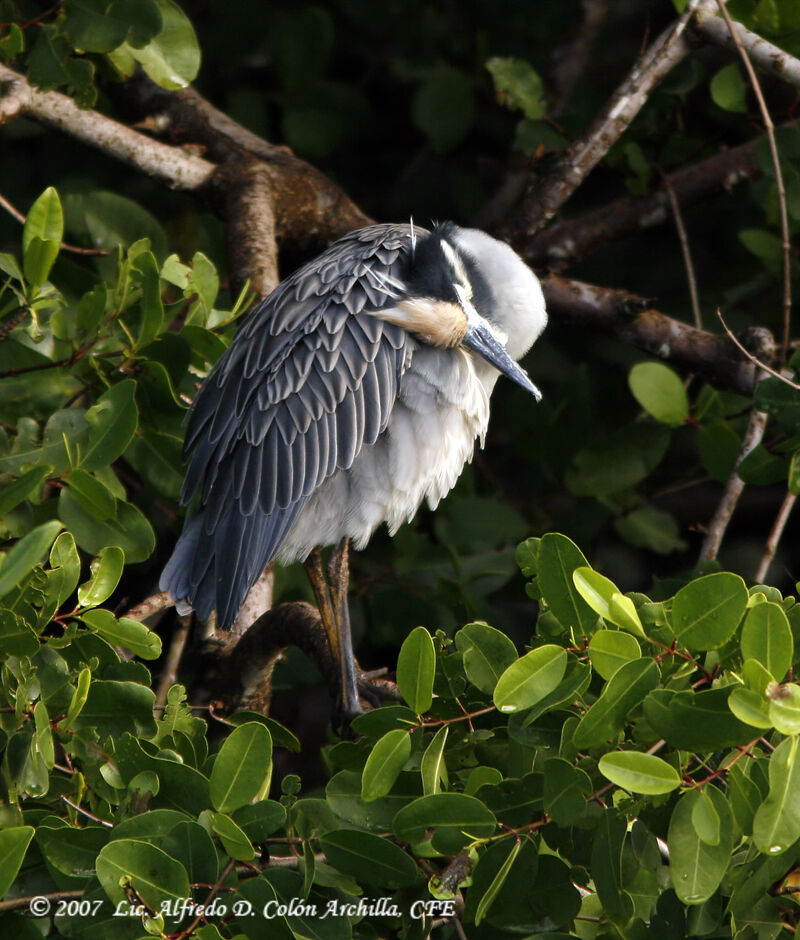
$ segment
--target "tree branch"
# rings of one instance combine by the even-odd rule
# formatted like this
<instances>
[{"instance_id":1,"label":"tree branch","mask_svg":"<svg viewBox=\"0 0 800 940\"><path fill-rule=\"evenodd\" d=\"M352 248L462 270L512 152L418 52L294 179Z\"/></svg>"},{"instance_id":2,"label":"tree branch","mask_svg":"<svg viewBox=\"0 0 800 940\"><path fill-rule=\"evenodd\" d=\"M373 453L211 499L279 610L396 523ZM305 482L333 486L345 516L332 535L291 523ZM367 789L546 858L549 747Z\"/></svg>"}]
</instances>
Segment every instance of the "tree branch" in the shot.
<instances>
[{"instance_id":1,"label":"tree branch","mask_svg":"<svg viewBox=\"0 0 800 940\"><path fill-rule=\"evenodd\" d=\"M510 223L502 230L505 236L523 245L550 220L583 181L635 118L656 86L691 50L686 30L697 9L710 7L714 0L691 0L685 12L658 37L634 66L582 138L571 146L556 160L552 170L535 179Z\"/></svg>"},{"instance_id":2,"label":"tree branch","mask_svg":"<svg viewBox=\"0 0 800 940\"><path fill-rule=\"evenodd\" d=\"M595 38L610 6L610 0L582 0L583 19L573 37L566 43L556 49L553 57L555 61L551 76L554 93L554 99L549 111L551 117L556 118L563 112L579 79L585 70Z\"/></svg>"},{"instance_id":3,"label":"tree branch","mask_svg":"<svg viewBox=\"0 0 800 940\"><path fill-rule=\"evenodd\" d=\"M158 125L172 143L202 143L211 158L221 163L239 159L252 173L253 157L261 162L262 185L269 185L273 198L276 234L279 240L288 239L300 245L326 243L354 229L370 224L372 220L338 187L320 171L295 155L286 147L278 147L259 137L219 111L195 90L165 91L141 74L122 86L131 102L143 115L157 113L159 117Z\"/></svg>"},{"instance_id":4,"label":"tree branch","mask_svg":"<svg viewBox=\"0 0 800 940\"><path fill-rule=\"evenodd\" d=\"M169 146L123 125L95 111L79 109L71 98L58 92L44 92L36 90L19 74L0 63L0 86L3 90L3 96L0 100L0 117L25 115L68 134L136 168L176 189L199 190L208 183L216 168L213 164L180 148Z\"/></svg>"},{"instance_id":5,"label":"tree branch","mask_svg":"<svg viewBox=\"0 0 800 940\"><path fill-rule=\"evenodd\" d=\"M713 8L703 8L698 10L691 24L691 30L706 40L733 51L737 51L737 44L733 34L738 38L750 58L760 70L800 89L800 60L749 30L740 23L734 21L731 29Z\"/></svg>"},{"instance_id":6,"label":"tree branch","mask_svg":"<svg viewBox=\"0 0 800 940\"><path fill-rule=\"evenodd\" d=\"M602 330L653 355L671 362L683 370L695 373L717 387L728 389L749 397L753 394L758 370L727 337L701 330L671 318L650 307L650 301L622 290L612 290L552 275L542 283L552 322ZM765 328L750 328L741 335L749 349L758 349L759 360L771 361L775 353L774 339Z\"/></svg>"},{"instance_id":7,"label":"tree branch","mask_svg":"<svg viewBox=\"0 0 800 940\"><path fill-rule=\"evenodd\" d=\"M670 218L668 189L665 181L653 193L640 196L625 196L579 217L551 225L521 246L522 254L531 265L560 271L615 239L664 223ZM681 207L685 207L719 191L731 189L735 185L761 175L757 154L762 136L670 173L666 179L672 188Z\"/></svg>"}]
</instances>

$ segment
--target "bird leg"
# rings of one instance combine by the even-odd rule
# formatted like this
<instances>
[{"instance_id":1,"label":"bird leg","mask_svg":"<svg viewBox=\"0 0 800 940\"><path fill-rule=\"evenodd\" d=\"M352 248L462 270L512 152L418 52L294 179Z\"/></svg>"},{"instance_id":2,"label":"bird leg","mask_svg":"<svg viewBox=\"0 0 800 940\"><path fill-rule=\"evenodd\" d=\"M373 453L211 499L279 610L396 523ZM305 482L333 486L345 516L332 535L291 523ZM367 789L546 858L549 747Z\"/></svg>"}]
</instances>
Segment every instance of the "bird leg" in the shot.
<instances>
[{"instance_id":1,"label":"bird leg","mask_svg":"<svg viewBox=\"0 0 800 940\"><path fill-rule=\"evenodd\" d=\"M319 549L313 550L306 560L305 565L332 653L338 662L340 669L341 699L342 707L346 720L363 712L359 699L352 642L347 594L349 578L349 540L345 538L333 549L328 570L328 581L326 581Z\"/></svg>"}]
</instances>

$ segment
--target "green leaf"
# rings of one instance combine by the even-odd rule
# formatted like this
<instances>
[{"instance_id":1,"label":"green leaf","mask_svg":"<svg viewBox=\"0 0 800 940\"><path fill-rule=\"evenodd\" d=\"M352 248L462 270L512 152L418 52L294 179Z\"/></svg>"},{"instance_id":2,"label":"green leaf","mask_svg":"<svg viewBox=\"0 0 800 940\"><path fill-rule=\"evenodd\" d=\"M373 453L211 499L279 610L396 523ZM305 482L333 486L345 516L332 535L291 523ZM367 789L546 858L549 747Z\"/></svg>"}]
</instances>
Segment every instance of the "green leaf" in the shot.
<instances>
[{"instance_id":1,"label":"green leaf","mask_svg":"<svg viewBox=\"0 0 800 940\"><path fill-rule=\"evenodd\" d=\"M583 749L596 746L615 736L630 718L630 713L658 683L660 675L657 663L648 659L639 659L621 666L608 681L597 700L581 719L573 734L573 742L576 747Z\"/></svg>"},{"instance_id":2,"label":"green leaf","mask_svg":"<svg viewBox=\"0 0 800 940\"><path fill-rule=\"evenodd\" d=\"M589 657L593 667L602 678L608 680L625 663L641 658L641 649L636 638L628 633L605 629L598 631L591 637L588 648Z\"/></svg>"},{"instance_id":3,"label":"green leaf","mask_svg":"<svg viewBox=\"0 0 800 940\"><path fill-rule=\"evenodd\" d=\"M111 545L102 549L98 556L94 558L90 566L91 578L78 588L78 603L85 608L98 606L110 596L116 588L122 573L125 562L125 554L121 548Z\"/></svg>"},{"instance_id":4,"label":"green leaf","mask_svg":"<svg viewBox=\"0 0 800 940\"><path fill-rule=\"evenodd\" d=\"M82 613L80 618L106 639L109 643L126 648L135 655L148 660L158 659L162 651L161 638L143 623L127 618L116 618L110 610L102 609L92 609Z\"/></svg>"},{"instance_id":5,"label":"green leaf","mask_svg":"<svg viewBox=\"0 0 800 940\"><path fill-rule=\"evenodd\" d=\"M695 801L691 813L692 824L699 839L707 845L714 846L719 845L721 836L720 827L721 823L719 814L716 809L711 795L712 785L700 789L700 799Z\"/></svg>"},{"instance_id":6,"label":"green leaf","mask_svg":"<svg viewBox=\"0 0 800 940\"><path fill-rule=\"evenodd\" d=\"M555 689L563 678L567 664L567 655L563 647L549 644L533 650L514 662L503 672L494 690L493 699L495 706L502 712L507 713L531 707Z\"/></svg>"},{"instance_id":7,"label":"green leaf","mask_svg":"<svg viewBox=\"0 0 800 940\"><path fill-rule=\"evenodd\" d=\"M433 641L426 628L419 626L408 635L402 645L398 656L396 678L398 690L413 711L419 715L430 709L433 698L433 688L435 673L436 657Z\"/></svg>"},{"instance_id":8,"label":"green leaf","mask_svg":"<svg viewBox=\"0 0 800 940\"><path fill-rule=\"evenodd\" d=\"M732 63L721 68L712 78L710 84L710 91L712 99L719 107L725 110L738 113L746 113L747 109L746 94L746 86L743 80L737 63Z\"/></svg>"},{"instance_id":9,"label":"green leaf","mask_svg":"<svg viewBox=\"0 0 800 940\"><path fill-rule=\"evenodd\" d=\"M234 730L225 740L215 760L209 780L209 786L212 803L219 812L229 813L249 803L256 798L262 798L268 789L272 766L272 739L266 727L259 722L247 722Z\"/></svg>"},{"instance_id":10,"label":"green leaf","mask_svg":"<svg viewBox=\"0 0 800 940\"><path fill-rule=\"evenodd\" d=\"M742 577L726 572L718 572L692 581L675 595L670 616L673 633L679 641L694 650L718 649L732 637L746 610L748 598L747 589Z\"/></svg>"},{"instance_id":11,"label":"green leaf","mask_svg":"<svg viewBox=\"0 0 800 940\"><path fill-rule=\"evenodd\" d=\"M761 663L770 673L775 680L780 682L784 678L792 663L793 655L793 640L791 628L785 612L779 604L772 602L766 602L752 607L748 610L743 623L740 643L743 659L753 659Z\"/></svg>"},{"instance_id":12,"label":"green leaf","mask_svg":"<svg viewBox=\"0 0 800 940\"><path fill-rule=\"evenodd\" d=\"M676 427L685 423L689 412L688 396L682 380L671 368L660 362L641 362L632 367L628 377L629 387L634 397L643 409L655 419L672 427Z\"/></svg>"},{"instance_id":13,"label":"green leaf","mask_svg":"<svg viewBox=\"0 0 800 940\"><path fill-rule=\"evenodd\" d=\"M592 609L606 620L627 631L644 637L644 630L633 602L622 594L614 583L586 565L575 569L571 575L576 588Z\"/></svg>"},{"instance_id":14,"label":"green leaf","mask_svg":"<svg viewBox=\"0 0 800 940\"><path fill-rule=\"evenodd\" d=\"M508 666L517 659L517 652L513 643L505 634L483 622L475 622L466 625L455 633L455 647L462 653L464 670L470 682L481 691L489 695L493 693L498 680Z\"/></svg>"},{"instance_id":15,"label":"green leaf","mask_svg":"<svg viewBox=\"0 0 800 940\"><path fill-rule=\"evenodd\" d=\"M140 48L130 47L131 53L151 79L162 87L171 90L183 88L192 82L198 74L201 57L196 35L189 19L173 0L155 0L162 19L162 30L146 45Z\"/></svg>"},{"instance_id":16,"label":"green leaf","mask_svg":"<svg viewBox=\"0 0 800 940\"><path fill-rule=\"evenodd\" d=\"M740 721L761 729L772 728L772 722L769 716L767 703L762 696L753 690L742 687L733 688L728 698L728 706L730 710Z\"/></svg>"},{"instance_id":17,"label":"green leaf","mask_svg":"<svg viewBox=\"0 0 800 940\"><path fill-rule=\"evenodd\" d=\"M400 809L395 816L392 827L398 839L412 843L424 842L428 829L434 829L433 845L437 850L453 855L474 839L485 839L494 834L496 826L495 815L478 798L459 793L440 793L417 798Z\"/></svg>"},{"instance_id":18,"label":"green leaf","mask_svg":"<svg viewBox=\"0 0 800 940\"><path fill-rule=\"evenodd\" d=\"M108 53L124 42L128 32L128 24L116 18L108 8L109 4L104 0L66 0L64 5L66 13L63 25L64 31L75 48L85 52L96 53Z\"/></svg>"},{"instance_id":19,"label":"green leaf","mask_svg":"<svg viewBox=\"0 0 800 940\"><path fill-rule=\"evenodd\" d=\"M522 847L522 843L518 838L512 842L510 851L491 883L479 901L475 915L475 925L478 926L485 916L507 878L514 862Z\"/></svg>"},{"instance_id":20,"label":"green leaf","mask_svg":"<svg viewBox=\"0 0 800 940\"><path fill-rule=\"evenodd\" d=\"M153 715L155 696L151 689L132 681L104 680L94 679L91 683L86 701L74 724L76 729L95 729L102 740L107 734L117 738L127 731L145 738L153 737L156 732L156 724Z\"/></svg>"},{"instance_id":21,"label":"green leaf","mask_svg":"<svg viewBox=\"0 0 800 940\"><path fill-rule=\"evenodd\" d=\"M138 412L134 398L136 383L129 378L113 386L100 397L95 405L86 412L86 419L90 428L88 445L81 461L81 467L85 470L99 470L111 463L124 453L135 433L138 422Z\"/></svg>"},{"instance_id":22,"label":"green leaf","mask_svg":"<svg viewBox=\"0 0 800 940\"><path fill-rule=\"evenodd\" d=\"M598 770L613 783L632 792L650 795L656 795L670 792L680 786L681 779L677 772L670 764L654 755L633 751L620 751L603 754L598 763Z\"/></svg>"},{"instance_id":23,"label":"green leaf","mask_svg":"<svg viewBox=\"0 0 800 940\"><path fill-rule=\"evenodd\" d=\"M440 792L440 782L447 786L448 778L446 764L444 758L444 749L448 735L448 725L443 725L436 733L423 754L421 762L421 774L424 796Z\"/></svg>"},{"instance_id":24,"label":"green leaf","mask_svg":"<svg viewBox=\"0 0 800 940\"><path fill-rule=\"evenodd\" d=\"M226 852L231 858L241 861L249 861L255 856L255 851L247 836L228 814L220 812L210 814L212 830L218 835Z\"/></svg>"},{"instance_id":25,"label":"green leaf","mask_svg":"<svg viewBox=\"0 0 800 940\"><path fill-rule=\"evenodd\" d=\"M39 650L40 644L39 638L31 627L20 617L10 610L0 608L0 654L16 656L32 656Z\"/></svg>"},{"instance_id":26,"label":"green leaf","mask_svg":"<svg viewBox=\"0 0 800 940\"><path fill-rule=\"evenodd\" d=\"M265 842L270 835L284 824L286 820L286 812L284 807L279 803L273 800L260 800L241 807L233 813L233 819L242 829L250 841L257 844Z\"/></svg>"},{"instance_id":27,"label":"green leaf","mask_svg":"<svg viewBox=\"0 0 800 940\"><path fill-rule=\"evenodd\" d=\"M64 718L60 721L58 726L60 730L66 731L71 727L75 720L80 714L86 702L92 677L91 671L88 667L84 667L80 672L77 679L76 686L71 698Z\"/></svg>"},{"instance_id":28,"label":"green leaf","mask_svg":"<svg viewBox=\"0 0 800 940\"><path fill-rule=\"evenodd\" d=\"M662 554L686 550L687 542L680 537L680 530L676 517L651 505L644 505L614 520L614 528L628 543L638 548L644 548Z\"/></svg>"},{"instance_id":29,"label":"green leaf","mask_svg":"<svg viewBox=\"0 0 800 940\"><path fill-rule=\"evenodd\" d=\"M36 830L31 826L18 826L0 830L0 898L4 897L15 880L24 860L27 849Z\"/></svg>"},{"instance_id":30,"label":"green leaf","mask_svg":"<svg viewBox=\"0 0 800 940\"><path fill-rule=\"evenodd\" d=\"M543 809L558 826L570 826L583 816L586 810L586 797L592 790L591 780L585 772L561 758L548 758L544 765L544 778Z\"/></svg>"},{"instance_id":31,"label":"green leaf","mask_svg":"<svg viewBox=\"0 0 800 940\"><path fill-rule=\"evenodd\" d=\"M676 804L670 821L667 840L670 854L669 870L673 887L679 899L685 904L698 905L708 900L717 889L728 867L733 843L733 821L731 811L725 796L711 784L706 784L703 789L719 821L719 841L713 845L700 838L693 822L696 805L704 799L699 790L692 790L683 795Z\"/></svg>"},{"instance_id":32,"label":"green leaf","mask_svg":"<svg viewBox=\"0 0 800 940\"><path fill-rule=\"evenodd\" d=\"M113 516L116 508L116 500L113 494L98 480L85 471L78 469L73 469L65 478L66 483L79 503L94 519L101 521Z\"/></svg>"},{"instance_id":33,"label":"green leaf","mask_svg":"<svg viewBox=\"0 0 800 940\"><path fill-rule=\"evenodd\" d=\"M527 119L534 120L544 117L546 110L546 102L542 81L539 75L527 61L511 57L492 57L486 63L486 67L492 76L498 100L503 105L509 108L521 110Z\"/></svg>"},{"instance_id":34,"label":"green leaf","mask_svg":"<svg viewBox=\"0 0 800 940\"><path fill-rule=\"evenodd\" d=\"M117 904L125 900L126 895L120 879L128 879L131 886L151 908L158 910L163 902L179 901L191 896L191 889L185 867L154 845L140 840L123 838L111 842L102 848L97 857L96 872L101 885L112 903Z\"/></svg>"},{"instance_id":35,"label":"green leaf","mask_svg":"<svg viewBox=\"0 0 800 940\"><path fill-rule=\"evenodd\" d=\"M3 560L0 569L0 597L5 595L19 584L22 580L42 559L63 527L62 523L56 519L36 527L16 543Z\"/></svg>"},{"instance_id":36,"label":"green leaf","mask_svg":"<svg viewBox=\"0 0 800 940\"><path fill-rule=\"evenodd\" d=\"M757 809L753 822L753 840L759 851L765 854L774 855L782 853L800 837L800 761L798 757L798 736L792 736L782 741L769 757L769 790L767 798Z\"/></svg>"},{"instance_id":37,"label":"green leaf","mask_svg":"<svg viewBox=\"0 0 800 940\"><path fill-rule=\"evenodd\" d=\"M409 733L401 729L396 729L388 732L379 739L373 748L362 771L361 799L365 802L371 802L389 793L411 752L411 741Z\"/></svg>"},{"instance_id":38,"label":"green leaf","mask_svg":"<svg viewBox=\"0 0 800 940\"><path fill-rule=\"evenodd\" d=\"M780 733L788 735L797 735L800 731L800 687L794 684L779 685L771 682L766 689L766 693L769 700L768 711L769 718L772 724Z\"/></svg>"},{"instance_id":39,"label":"green leaf","mask_svg":"<svg viewBox=\"0 0 800 940\"><path fill-rule=\"evenodd\" d=\"M155 534L149 522L139 509L127 502L117 501L116 513L113 518L102 521L95 520L86 512L67 487L59 493L58 506L59 514L81 548L91 554L98 554L106 546L115 545L123 550L128 563L140 562L149 557L155 546Z\"/></svg>"},{"instance_id":40,"label":"green leaf","mask_svg":"<svg viewBox=\"0 0 800 940\"><path fill-rule=\"evenodd\" d=\"M566 628L571 628L582 634L591 634L597 625L597 615L580 595L573 582L572 574L576 568L587 565L587 561L578 547L568 538L558 533L547 533L542 537L539 548L537 585L547 604L561 624Z\"/></svg>"},{"instance_id":41,"label":"green leaf","mask_svg":"<svg viewBox=\"0 0 800 940\"><path fill-rule=\"evenodd\" d=\"M29 211L23 229L22 241L23 255L23 269L27 280L37 286L45 281L58 254L63 237L64 227L64 216L59 196L54 187L48 187L35 201Z\"/></svg>"},{"instance_id":42,"label":"green leaf","mask_svg":"<svg viewBox=\"0 0 800 940\"><path fill-rule=\"evenodd\" d=\"M320 840L320 845L328 860L337 870L353 876L360 882L393 890L412 885L417 880L418 874L414 861L406 852L386 839L372 834L351 829L338 829L325 833Z\"/></svg>"},{"instance_id":43,"label":"green leaf","mask_svg":"<svg viewBox=\"0 0 800 940\"><path fill-rule=\"evenodd\" d=\"M25 472L16 480L3 486L0 492L0 517L4 516L26 499L38 494L44 482L53 471L53 467L49 465L36 466Z\"/></svg>"}]
</instances>

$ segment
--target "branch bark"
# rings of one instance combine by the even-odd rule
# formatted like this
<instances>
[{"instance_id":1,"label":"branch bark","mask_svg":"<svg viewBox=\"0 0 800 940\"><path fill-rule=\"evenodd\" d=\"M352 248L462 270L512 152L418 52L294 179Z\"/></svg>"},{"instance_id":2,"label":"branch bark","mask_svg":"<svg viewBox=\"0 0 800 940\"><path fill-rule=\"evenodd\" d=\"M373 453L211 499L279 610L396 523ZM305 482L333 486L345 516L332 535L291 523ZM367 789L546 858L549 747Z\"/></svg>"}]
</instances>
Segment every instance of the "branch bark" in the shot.
<instances>
[{"instance_id":1,"label":"branch bark","mask_svg":"<svg viewBox=\"0 0 800 940\"><path fill-rule=\"evenodd\" d=\"M614 240L664 223L670 219L669 198L667 186L663 183L652 193L641 196L625 196L579 217L554 224L520 245L521 252L529 264L558 272ZM675 171L667 177L681 207L689 206L704 198L761 175L757 157L758 148L764 137L759 137Z\"/></svg>"},{"instance_id":2,"label":"branch bark","mask_svg":"<svg viewBox=\"0 0 800 940\"><path fill-rule=\"evenodd\" d=\"M740 23L733 21L732 28L754 64L763 72L788 83L800 90L800 60L749 30ZM702 8L696 14L691 25L692 32L708 41L733 51L737 51L736 41L729 27L713 8Z\"/></svg>"},{"instance_id":3,"label":"branch bark","mask_svg":"<svg viewBox=\"0 0 800 940\"><path fill-rule=\"evenodd\" d=\"M655 356L669 361L684 370L695 373L715 386L731 390L748 397L752 395L757 381L757 367L745 357L727 337L701 330L667 316L650 306L650 301L622 290L612 290L552 275L542 283L552 322L562 325L594 328L610 334ZM751 328L742 334L743 343L760 359L769 363L775 356L775 342L769 331L761 328Z\"/></svg>"},{"instance_id":4,"label":"branch bark","mask_svg":"<svg viewBox=\"0 0 800 940\"><path fill-rule=\"evenodd\" d=\"M215 165L200 157L150 138L96 111L79 109L71 98L58 92L42 92L31 87L23 76L0 63L0 87L4 93L0 101L0 114L6 119L24 114L46 125L53 127L130 165L176 189L199 190L209 182L215 170Z\"/></svg>"},{"instance_id":5,"label":"branch bark","mask_svg":"<svg viewBox=\"0 0 800 940\"><path fill-rule=\"evenodd\" d=\"M523 245L550 220L588 175L630 124L646 102L651 92L660 82L692 49L686 29L698 8L709 8L714 0L691 0L686 11L655 40L632 69L585 134L559 157L551 170L534 181L510 223L501 231L508 239Z\"/></svg>"}]
</instances>

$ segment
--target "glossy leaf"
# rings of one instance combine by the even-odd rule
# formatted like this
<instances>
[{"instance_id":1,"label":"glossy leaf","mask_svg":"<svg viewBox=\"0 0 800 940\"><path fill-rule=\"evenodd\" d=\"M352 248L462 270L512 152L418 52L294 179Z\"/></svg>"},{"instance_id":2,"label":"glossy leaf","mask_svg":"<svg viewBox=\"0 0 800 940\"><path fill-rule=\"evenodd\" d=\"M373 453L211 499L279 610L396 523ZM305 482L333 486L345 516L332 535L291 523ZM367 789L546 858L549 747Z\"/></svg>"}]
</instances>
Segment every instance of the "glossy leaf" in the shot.
<instances>
[{"instance_id":1,"label":"glossy leaf","mask_svg":"<svg viewBox=\"0 0 800 940\"><path fill-rule=\"evenodd\" d=\"M548 533L542 537L539 548L537 584L544 598L554 614L564 627L574 629L581 633L590 634L594 629L597 622L597 615L580 595L573 582L572 574L575 569L587 565L586 559L576 545L567 537L557 533Z\"/></svg>"},{"instance_id":2,"label":"glossy leaf","mask_svg":"<svg viewBox=\"0 0 800 940\"><path fill-rule=\"evenodd\" d=\"M95 519L101 521L109 518L114 515L116 508L116 500L113 494L98 480L84 470L72 469L65 480L72 493L85 511Z\"/></svg>"},{"instance_id":3,"label":"glossy leaf","mask_svg":"<svg viewBox=\"0 0 800 940\"><path fill-rule=\"evenodd\" d=\"M493 834L497 823L494 815L478 798L458 793L441 793L421 797L402 807L395 816L393 826L395 834L400 840L415 843L423 841L429 828L436 830L434 844L440 851L455 853L476 838L487 838Z\"/></svg>"},{"instance_id":4,"label":"glossy leaf","mask_svg":"<svg viewBox=\"0 0 800 940\"><path fill-rule=\"evenodd\" d=\"M628 377L629 386L633 395L642 408L655 419L670 426L678 426L684 423L688 415L689 407L687 393L682 379L668 366L659 362L641 362L632 367Z\"/></svg>"},{"instance_id":5,"label":"glossy leaf","mask_svg":"<svg viewBox=\"0 0 800 940\"><path fill-rule=\"evenodd\" d=\"M129 51L152 80L162 87L168 89L178 89L186 87L197 75L200 64L200 52L192 24L178 5L171 0L154 0L157 6L163 23L161 31L146 45L140 48L131 46Z\"/></svg>"},{"instance_id":6,"label":"glossy leaf","mask_svg":"<svg viewBox=\"0 0 800 940\"><path fill-rule=\"evenodd\" d=\"M589 657L593 667L601 677L607 680L625 663L641 658L641 649L637 640L631 634L619 631L609 630L599 630L591 637L588 648Z\"/></svg>"},{"instance_id":7,"label":"glossy leaf","mask_svg":"<svg viewBox=\"0 0 800 940\"><path fill-rule=\"evenodd\" d=\"M22 865L27 850L35 831L32 826L17 826L0 830L0 897L4 897L13 883Z\"/></svg>"},{"instance_id":8,"label":"glossy leaf","mask_svg":"<svg viewBox=\"0 0 800 940\"><path fill-rule=\"evenodd\" d=\"M411 753L411 739L407 731L397 729L388 732L375 744L364 767L362 774L361 799L365 802L373 801L388 794Z\"/></svg>"},{"instance_id":9,"label":"glossy leaf","mask_svg":"<svg viewBox=\"0 0 800 940\"><path fill-rule=\"evenodd\" d=\"M246 834L234 821L228 814L220 812L210 814L212 830L219 838L226 852L230 857L239 861L249 861L255 856L255 851Z\"/></svg>"},{"instance_id":10,"label":"glossy leaf","mask_svg":"<svg viewBox=\"0 0 800 940\"><path fill-rule=\"evenodd\" d=\"M433 698L433 688L436 664L436 657L433 641L427 629L421 626L413 630L405 639L398 655L396 677L398 690L413 711L419 715L430 710Z\"/></svg>"},{"instance_id":11,"label":"glossy leaf","mask_svg":"<svg viewBox=\"0 0 800 940\"><path fill-rule=\"evenodd\" d=\"M654 755L633 751L615 751L602 756L598 763L598 770L613 783L632 792L650 795L656 795L670 792L680 786L681 779L676 770L664 760Z\"/></svg>"},{"instance_id":12,"label":"glossy leaf","mask_svg":"<svg viewBox=\"0 0 800 940\"><path fill-rule=\"evenodd\" d=\"M733 841L731 809L723 793L711 784L706 784L704 790L719 821L719 841L712 845L700 838L693 822L696 804L704 798L698 790L690 790L679 799L672 813L667 838L670 855L669 870L673 887L679 899L685 904L694 905L702 904L714 894L726 871L730 860Z\"/></svg>"},{"instance_id":13,"label":"glossy leaf","mask_svg":"<svg viewBox=\"0 0 800 940\"><path fill-rule=\"evenodd\" d=\"M658 683L659 671L655 661L642 659L628 663L619 668L607 683L597 700L581 719L573 734L573 741L576 747L583 748L598 746L615 735L630 718L630 713Z\"/></svg>"},{"instance_id":14,"label":"glossy leaf","mask_svg":"<svg viewBox=\"0 0 800 940\"><path fill-rule=\"evenodd\" d=\"M743 623L740 643L743 658L757 660L769 671L775 680L780 682L786 674L792 663L794 645L791 628L785 612L779 604L772 602L755 605L748 610Z\"/></svg>"},{"instance_id":15,"label":"glossy leaf","mask_svg":"<svg viewBox=\"0 0 800 940\"><path fill-rule=\"evenodd\" d=\"M556 688L563 678L567 664L567 655L563 648L549 644L533 650L511 664L503 673L498 681L494 691L493 700L496 707L502 712L507 713L522 710L533 706Z\"/></svg>"},{"instance_id":16,"label":"glossy leaf","mask_svg":"<svg viewBox=\"0 0 800 940\"><path fill-rule=\"evenodd\" d=\"M733 714L741 721L756 728L765 729L773 727L768 712L768 703L761 695L750 689L739 687L733 689L728 698L728 706Z\"/></svg>"},{"instance_id":17,"label":"glossy leaf","mask_svg":"<svg viewBox=\"0 0 800 940\"><path fill-rule=\"evenodd\" d=\"M790 683L779 685L772 683L767 688L766 693L769 701L768 708L768 713L771 723L780 733L788 735L797 735L800 731L800 686Z\"/></svg>"},{"instance_id":18,"label":"glossy leaf","mask_svg":"<svg viewBox=\"0 0 800 940\"><path fill-rule=\"evenodd\" d=\"M130 442L136 430L138 419L138 413L134 397L136 386L134 380L126 379L112 387L100 396L96 404L87 411L86 418L89 425L89 441L81 461L81 467L85 470L96 470L106 466L121 456Z\"/></svg>"},{"instance_id":19,"label":"glossy leaf","mask_svg":"<svg viewBox=\"0 0 800 940\"><path fill-rule=\"evenodd\" d=\"M23 579L44 556L63 527L61 522L54 520L38 526L18 541L11 549L3 560L0 566L0 597L6 594L20 583Z\"/></svg>"},{"instance_id":20,"label":"glossy leaf","mask_svg":"<svg viewBox=\"0 0 800 940\"><path fill-rule=\"evenodd\" d=\"M522 842L516 838L511 844L509 852L491 883L479 900L475 916L475 923L477 927L485 916L506 880L515 861L522 847Z\"/></svg>"},{"instance_id":21,"label":"glossy leaf","mask_svg":"<svg viewBox=\"0 0 800 940\"><path fill-rule=\"evenodd\" d=\"M92 609L81 613L81 619L112 644L129 650L135 655L148 660L154 660L160 657L162 650L161 640L158 634L149 629L144 623L127 618L116 618L111 611L104 609Z\"/></svg>"},{"instance_id":22,"label":"glossy leaf","mask_svg":"<svg viewBox=\"0 0 800 940\"><path fill-rule=\"evenodd\" d=\"M782 740L769 757L769 790L767 798L757 809L753 822L753 841L760 852L770 855L781 854L800 837L800 761L797 735Z\"/></svg>"},{"instance_id":23,"label":"glossy leaf","mask_svg":"<svg viewBox=\"0 0 800 940\"><path fill-rule=\"evenodd\" d=\"M58 193L53 187L48 187L36 200L29 210L23 228L22 242L23 256L23 268L26 279L36 286L46 281L60 248L63 237L64 227L63 211Z\"/></svg>"},{"instance_id":24,"label":"glossy leaf","mask_svg":"<svg viewBox=\"0 0 800 940\"><path fill-rule=\"evenodd\" d=\"M584 599L597 614L620 628L643 637L644 631L634 605L630 598L625 597L611 581L587 566L582 566L573 571L572 577L576 588Z\"/></svg>"},{"instance_id":25,"label":"glossy leaf","mask_svg":"<svg viewBox=\"0 0 800 940\"><path fill-rule=\"evenodd\" d=\"M674 599L670 616L673 632L678 641L695 650L717 649L731 638L745 613L748 599L747 589L742 577L726 572L718 572L692 581L678 592Z\"/></svg>"},{"instance_id":26,"label":"glossy leaf","mask_svg":"<svg viewBox=\"0 0 800 940\"><path fill-rule=\"evenodd\" d=\"M219 813L229 813L265 795L268 790L272 766L272 739L266 727L259 722L247 722L234 730L225 740L214 762L209 781L209 786L212 803Z\"/></svg>"},{"instance_id":27,"label":"glossy leaf","mask_svg":"<svg viewBox=\"0 0 800 940\"><path fill-rule=\"evenodd\" d=\"M97 606L107 599L114 591L121 576L125 561L124 551L116 546L106 546L91 563L91 579L78 588L78 602L83 607L93 607Z\"/></svg>"},{"instance_id":28,"label":"glossy leaf","mask_svg":"<svg viewBox=\"0 0 800 940\"><path fill-rule=\"evenodd\" d=\"M498 680L508 666L517 659L517 652L513 642L503 633L483 622L475 622L466 625L455 634L456 648L462 653L464 670L470 682L480 690L489 695L493 693Z\"/></svg>"},{"instance_id":29,"label":"glossy leaf","mask_svg":"<svg viewBox=\"0 0 800 940\"><path fill-rule=\"evenodd\" d=\"M424 795L434 794L441 791L441 784L448 785L448 776L444 752L449 730L447 725L443 725L436 733L423 754L420 767Z\"/></svg>"},{"instance_id":30,"label":"glossy leaf","mask_svg":"<svg viewBox=\"0 0 800 940\"><path fill-rule=\"evenodd\" d=\"M163 902L177 901L190 895L190 886L185 868L155 845L135 839L121 838L109 843L102 848L97 858L97 876L108 898L115 904L125 900L125 892L120 879L129 879L129 883L150 907L157 910Z\"/></svg>"},{"instance_id":31,"label":"glossy leaf","mask_svg":"<svg viewBox=\"0 0 800 940\"><path fill-rule=\"evenodd\" d=\"M384 838L352 829L338 829L325 833L320 840L320 845L330 864L340 871L344 872L367 884L392 889L408 886L415 882L417 875L417 869L413 859L399 847Z\"/></svg>"},{"instance_id":32,"label":"glossy leaf","mask_svg":"<svg viewBox=\"0 0 800 940\"><path fill-rule=\"evenodd\" d=\"M114 545L124 550L126 562L133 563L142 561L149 557L155 547L155 535L151 525L140 509L129 503L118 501L115 516L102 522L94 519L86 513L68 489L64 488L59 495L58 506L59 514L74 536L79 546L90 554L98 554L107 545Z\"/></svg>"}]
</instances>

